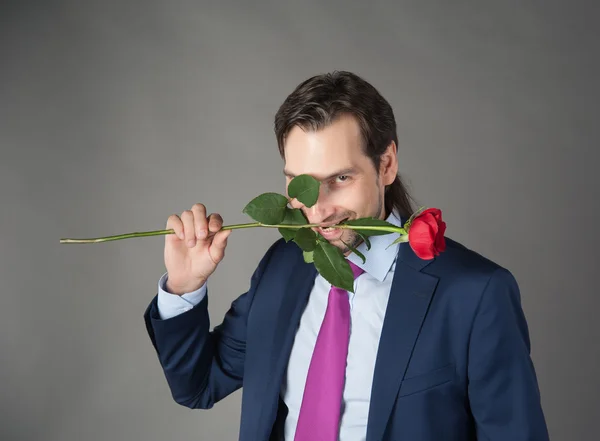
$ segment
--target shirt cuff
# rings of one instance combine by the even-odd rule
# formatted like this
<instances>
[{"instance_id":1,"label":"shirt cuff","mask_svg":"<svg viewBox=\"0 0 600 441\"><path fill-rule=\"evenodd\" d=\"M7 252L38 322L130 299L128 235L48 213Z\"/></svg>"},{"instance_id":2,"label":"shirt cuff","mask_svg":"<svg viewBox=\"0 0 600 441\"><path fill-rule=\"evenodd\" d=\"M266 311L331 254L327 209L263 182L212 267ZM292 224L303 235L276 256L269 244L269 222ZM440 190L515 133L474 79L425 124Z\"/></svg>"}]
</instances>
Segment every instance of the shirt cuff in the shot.
<instances>
[{"instance_id":1,"label":"shirt cuff","mask_svg":"<svg viewBox=\"0 0 600 441\"><path fill-rule=\"evenodd\" d=\"M158 295L157 302L159 315L163 321L173 317L174 317L190 310L204 299L207 293L207 287L205 282L198 290L180 295L173 294L166 291L166 284L168 277L168 273L164 273L159 280L158 285Z\"/></svg>"}]
</instances>

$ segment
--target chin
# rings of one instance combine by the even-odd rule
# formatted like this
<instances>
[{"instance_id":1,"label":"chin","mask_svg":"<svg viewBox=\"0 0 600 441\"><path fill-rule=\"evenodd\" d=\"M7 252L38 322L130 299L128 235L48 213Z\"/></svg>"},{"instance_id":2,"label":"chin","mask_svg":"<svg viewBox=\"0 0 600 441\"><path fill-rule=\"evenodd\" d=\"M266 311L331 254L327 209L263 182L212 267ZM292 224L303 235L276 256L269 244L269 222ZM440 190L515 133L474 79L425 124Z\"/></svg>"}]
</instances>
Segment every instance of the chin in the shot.
<instances>
[{"instance_id":1,"label":"chin","mask_svg":"<svg viewBox=\"0 0 600 441\"><path fill-rule=\"evenodd\" d=\"M348 244L354 247L358 246L358 244L356 244L356 236L352 234L343 234L340 238L329 241L331 244L339 248L344 252L348 252L352 251L344 244Z\"/></svg>"}]
</instances>

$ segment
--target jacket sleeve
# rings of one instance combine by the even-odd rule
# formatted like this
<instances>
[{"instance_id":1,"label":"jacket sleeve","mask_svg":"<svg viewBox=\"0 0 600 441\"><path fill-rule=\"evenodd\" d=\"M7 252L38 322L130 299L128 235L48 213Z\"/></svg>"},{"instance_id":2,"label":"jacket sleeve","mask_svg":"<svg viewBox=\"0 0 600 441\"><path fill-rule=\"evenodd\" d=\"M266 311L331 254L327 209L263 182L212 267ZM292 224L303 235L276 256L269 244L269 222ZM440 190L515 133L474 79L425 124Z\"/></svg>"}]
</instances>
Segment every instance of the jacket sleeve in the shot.
<instances>
[{"instance_id":1,"label":"jacket sleeve","mask_svg":"<svg viewBox=\"0 0 600 441\"><path fill-rule=\"evenodd\" d=\"M233 301L221 324L211 332L208 310L208 296L190 310L167 320L161 320L158 310L156 296L145 311L144 317L147 331L156 351L174 400L181 405L191 408L210 409L217 402L241 387L244 369L247 316L255 294L272 254L280 241L272 245L260 262L251 279L249 290Z\"/></svg>"},{"instance_id":2,"label":"jacket sleeve","mask_svg":"<svg viewBox=\"0 0 600 441\"><path fill-rule=\"evenodd\" d=\"M188 311L201 302L207 294L207 281L199 288L197 290L179 295L173 294L168 292L166 286L168 279L168 273L164 273L162 277L159 279L158 286L157 306L158 308L159 317L163 320L169 319L182 313Z\"/></svg>"},{"instance_id":3,"label":"jacket sleeve","mask_svg":"<svg viewBox=\"0 0 600 441\"><path fill-rule=\"evenodd\" d=\"M549 437L541 405L541 400L535 370L530 355L530 343L527 324L521 305L519 288L512 274L504 268L498 268L492 274L482 295L473 323L469 345L468 376L468 392L471 411L475 419L478 441L547 441Z\"/></svg>"}]
</instances>

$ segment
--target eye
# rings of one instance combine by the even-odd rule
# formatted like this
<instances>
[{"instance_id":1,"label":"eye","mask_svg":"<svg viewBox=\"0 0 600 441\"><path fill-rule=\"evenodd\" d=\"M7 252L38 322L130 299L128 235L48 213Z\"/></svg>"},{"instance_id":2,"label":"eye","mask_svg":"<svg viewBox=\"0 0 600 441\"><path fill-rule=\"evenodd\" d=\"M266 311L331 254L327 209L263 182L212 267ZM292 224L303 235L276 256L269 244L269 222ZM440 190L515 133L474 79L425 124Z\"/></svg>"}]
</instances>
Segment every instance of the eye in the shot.
<instances>
[{"instance_id":1,"label":"eye","mask_svg":"<svg viewBox=\"0 0 600 441\"><path fill-rule=\"evenodd\" d=\"M348 180L349 176L347 175L341 175L336 178L336 180L339 182L344 182Z\"/></svg>"}]
</instances>

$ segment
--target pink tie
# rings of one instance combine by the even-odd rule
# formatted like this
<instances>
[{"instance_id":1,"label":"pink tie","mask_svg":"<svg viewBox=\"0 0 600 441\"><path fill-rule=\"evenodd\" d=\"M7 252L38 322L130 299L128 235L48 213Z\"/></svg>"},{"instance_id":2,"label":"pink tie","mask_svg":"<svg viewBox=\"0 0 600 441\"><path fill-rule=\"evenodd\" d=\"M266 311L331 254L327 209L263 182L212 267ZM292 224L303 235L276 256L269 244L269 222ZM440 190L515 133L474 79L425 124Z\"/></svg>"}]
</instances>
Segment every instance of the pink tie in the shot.
<instances>
[{"instance_id":1,"label":"pink tie","mask_svg":"<svg viewBox=\"0 0 600 441\"><path fill-rule=\"evenodd\" d=\"M350 330L350 309L348 295L346 290L332 286L329 294L326 312L319 332L309 368L301 407L294 441L338 441L339 429L341 403L345 379L345 372ZM354 274L355 279L365 271L348 260Z\"/></svg>"}]
</instances>

